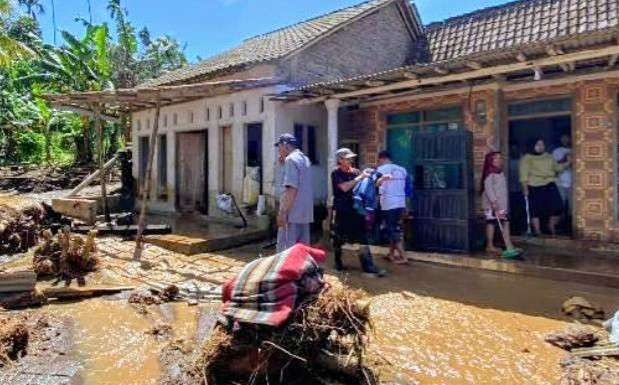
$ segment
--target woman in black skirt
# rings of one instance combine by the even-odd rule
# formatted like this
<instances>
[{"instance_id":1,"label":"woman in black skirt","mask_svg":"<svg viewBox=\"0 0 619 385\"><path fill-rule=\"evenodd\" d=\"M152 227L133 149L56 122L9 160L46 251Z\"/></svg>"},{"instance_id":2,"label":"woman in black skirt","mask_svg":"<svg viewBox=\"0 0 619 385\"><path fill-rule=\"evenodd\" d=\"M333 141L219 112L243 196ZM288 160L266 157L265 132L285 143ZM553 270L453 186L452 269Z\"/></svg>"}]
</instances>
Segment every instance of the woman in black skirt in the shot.
<instances>
[{"instance_id":1,"label":"woman in black skirt","mask_svg":"<svg viewBox=\"0 0 619 385\"><path fill-rule=\"evenodd\" d=\"M563 210L561 197L555 182L558 174L570 165L571 161L569 157L562 163L558 163L551 154L547 153L545 144L543 138L538 138L530 143L529 153L522 157L519 169L520 179L525 197L529 199L530 212L534 233L541 234L541 227L540 218L548 218L548 229L552 235L556 235L556 227L560 220Z\"/></svg>"}]
</instances>

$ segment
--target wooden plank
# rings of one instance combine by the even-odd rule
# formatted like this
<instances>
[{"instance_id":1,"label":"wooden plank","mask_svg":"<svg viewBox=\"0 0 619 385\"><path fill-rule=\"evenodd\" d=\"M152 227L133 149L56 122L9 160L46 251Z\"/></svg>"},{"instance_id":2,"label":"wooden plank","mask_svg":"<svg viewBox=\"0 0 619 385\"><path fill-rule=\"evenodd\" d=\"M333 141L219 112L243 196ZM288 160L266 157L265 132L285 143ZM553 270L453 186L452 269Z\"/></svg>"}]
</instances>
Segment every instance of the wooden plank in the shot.
<instances>
[{"instance_id":1,"label":"wooden plank","mask_svg":"<svg viewBox=\"0 0 619 385\"><path fill-rule=\"evenodd\" d=\"M84 298L96 296L114 294L125 291L130 291L136 288L132 286L116 286L112 287L106 286L91 286L89 287L50 287L42 290L43 295L48 298L66 299L77 298Z\"/></svg>"},{"instance_id":2,"label":"wooden plank","mask_svg":"<svg viewBox=\"0 0 619 385\"><path fill-rule=\"evenodd\" d=\"M619 344L608 344L610 345L593 346L595 347L573 349L570 353L577 357L584 358L596 356L619 356Z\"/></svg>"},{"instance_id":3,"label":"wooden plank","mask_svg":"<svg viewBox=\"0 0 619 385\"><path fill-rule=\"evenodd\" d=\"M99 177L101 171L102 170L98 169L88 176L69 193L67 197L72 197L78 194L82 190L89 185L95 180ZM112 167L115 163L119 155L114 155L109 161L105 163L103 167L104 171L105 171Z\"/></svg>"},{"instance_id":4,"label":"wooden plank","mask_svg":"<svg viewBox=\"0 0 619 385\"><path fill-rule=\"evenodd\" d=\"M138 226L136 225L121 226L117 225L105 225L96 227L97 235L120 235L124 236L135 235L138 233ZM143 233L145 235L160 235L169 234L172 232L172 228L167 224L159 225L152 224L145 226ZM92 230L92 226L77 226L71 229L74 233L86 234Z\"/></svg>"},{"instance_id":5,"label":"wooden plank","mask_svg":"<svg viewBox=\"0 0 619 385\"><path fill-rule=\"evenodd\" d=\"M52 200L52 207L55 212L73 218L79 219L89 224L94 224L96 220L98 203L94 200L79 199L73 198L56 198Z\"/></svg>"},{"instance_id":6,"label":"wooden plank","mask_svg":"<svg viewBox=\"0 0 619 385\"><path fill-rule=\"evenodd\" d=\"M16 292L25 291L32 291L36 284L36 274L32 271L18 271L20 272L0 273L0 293Z\"/></svg>"}]
</instances>

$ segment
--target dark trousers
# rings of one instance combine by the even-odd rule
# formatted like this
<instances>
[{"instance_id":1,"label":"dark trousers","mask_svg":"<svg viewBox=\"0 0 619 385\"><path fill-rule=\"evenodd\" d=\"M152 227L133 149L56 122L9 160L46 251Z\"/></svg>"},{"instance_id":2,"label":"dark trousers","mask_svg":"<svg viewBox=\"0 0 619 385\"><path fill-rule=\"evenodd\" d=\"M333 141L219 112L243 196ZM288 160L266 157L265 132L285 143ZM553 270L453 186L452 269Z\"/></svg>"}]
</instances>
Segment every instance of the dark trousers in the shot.
<instances>
[{"instance_id":1,"label":"dark trousers","mask_svg":"<svg viewBox=\"0 0 619 385\"><path fill-rule=\"evenodd\" d=\"M361 244L361 248L359 256L361 266L364 272L375 272L377 269L374 263L369 247L370 242L368 229L370 226L366 222L365 218L354 210L343 210L334 210L335 219L332 233L332 237L336 268L340 269L343 267L342 256L342 246L346 243L357 243Z\"/></svg>"}]
</instances>

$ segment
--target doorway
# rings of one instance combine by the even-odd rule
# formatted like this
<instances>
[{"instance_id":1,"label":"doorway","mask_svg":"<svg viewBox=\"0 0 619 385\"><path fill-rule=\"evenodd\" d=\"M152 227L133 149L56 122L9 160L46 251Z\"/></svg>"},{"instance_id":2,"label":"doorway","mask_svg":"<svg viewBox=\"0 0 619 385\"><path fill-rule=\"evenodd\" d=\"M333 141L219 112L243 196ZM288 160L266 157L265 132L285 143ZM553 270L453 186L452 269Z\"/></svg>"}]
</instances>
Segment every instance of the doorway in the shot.
<instances>
[{"instance_id":1,"label":"doorway","mask_svg":"<svg viewBox=\"0 0 619 385\"><path fill-rule=\"evenodd\" d=\"M207 186L207 168L208 150L207 135L206 131L182 133L177 134L177 206L181 212L189 213L193 213L197 212L207 214L208 207Z\"/></svg>"},{"instance_id":2,"label":"doorway","mask_svg":"<svg viewBox=\"0 0 619 385\"><path fill-rule=\"evenodd\" d=\"M244 199L244 201L257 201L257 195L263 193L262 177L263 173L262 140L262 123L253 123L247 125L246 140L246 164L247 170L246 175L250 177L251 184L252 188L247 188L248 199ZM253 194L254 190L258 194Z\"/></svg>"},{"instance_id":3,"label":"doorway","mask_svg":"<svg viewBox=\"0 0 619 385\"><path fill-rule=\"evenodd\" d=\"M509 128L508 159L505 164L508 169L508 181L510 200L510 211L512 231L515 235L524 234L527 230L527 221L526 202L519 179L519 168L521 157L530 152L532 144L537 139L543 139L546 146L546 152L550 153L558 162L563 162L567 153L571 153L572 124L570 99L555 99L520 103L509 105ZM572 236L572 213L573 207L572 190L572 170L569 168L557 175L557 186L560 192L563 209L557 231L558 235ZM549 218L540 218L541 224L541 231L548 234L550 231L548 226Z\"/></svg>"}]
</instances>

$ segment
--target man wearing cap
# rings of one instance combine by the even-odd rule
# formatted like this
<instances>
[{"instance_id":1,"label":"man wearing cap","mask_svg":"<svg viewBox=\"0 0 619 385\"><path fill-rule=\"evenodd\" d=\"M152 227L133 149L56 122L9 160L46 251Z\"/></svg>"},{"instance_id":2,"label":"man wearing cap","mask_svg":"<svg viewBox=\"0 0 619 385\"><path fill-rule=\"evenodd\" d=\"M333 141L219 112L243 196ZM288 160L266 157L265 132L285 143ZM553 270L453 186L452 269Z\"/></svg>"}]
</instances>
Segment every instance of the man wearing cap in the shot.
<instances>
[{"instance_id":1,"label":"man wearing cap","mask_svg":"<svg viewBox=\"0 0 619 385\"><path fill-rule=\"evenodd\" d=\"M333 213L335 221L333 229L333 241L335 260L335 268L339 271L345 269L342 260L342 247L345 242L360 242L362 246L359 256L362 269L367 275L376 276L384 276L386 271L376 268L369 247L369 238L365 218L353 208L353 189L358 183L371 175L371 170L365 170L363 173L352 167L352 161L357 155L347 148L341 148L335 152L337 167L331 172L331 179L333 191Z\"/></svg>"},{"instance_id":2,"label":"man wearing cap","mask_svg":"<svg viewBox=\"0 0 619 385\"><path fill-rule=\"evenodd\" d=\"M277 253L293 246L297 243L310 244L310 225L313 221L313 198L311 174L311 161L298 148L297 138L290 134L282 134L274 145L278 147L279 156L284 159L283 170L283 192L280 198L279 212L277 218L278 231L277 242Z\"/></svg>"}]
</instances>

